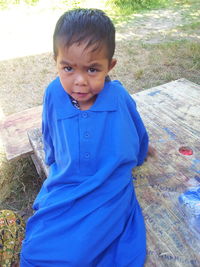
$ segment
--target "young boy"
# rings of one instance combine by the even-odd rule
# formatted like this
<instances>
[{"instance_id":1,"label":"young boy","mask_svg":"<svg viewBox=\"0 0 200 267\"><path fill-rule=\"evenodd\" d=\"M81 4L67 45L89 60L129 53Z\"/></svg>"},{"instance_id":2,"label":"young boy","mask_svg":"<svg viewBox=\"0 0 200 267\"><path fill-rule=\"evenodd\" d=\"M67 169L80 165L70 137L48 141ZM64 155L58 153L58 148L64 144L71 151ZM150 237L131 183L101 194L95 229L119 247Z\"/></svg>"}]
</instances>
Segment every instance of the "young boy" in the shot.
<instances>
[{"instance_id":1,"label":"young boy","mask_svg":"<svg viewBox=\"0 0 200 267\"><path fill-rule=\"evenodd\" d=\"M21 254L21 267L27 266L54 267L115 267L138 267L143 266L146 254L146 242L144 220L136 198L132 181L132 168L143 163L146 157L148 148L148 136L141 119L136 109L135 102L118 81L110 81L108 74L117 62L113 57L115 46L115 29L111 21L102 11L94 9L76 9L65 13L58 21L54 33L54 54L59 76L48 87L45 93L43 111L43 133L46 162L50 167L50 172L39 193L33 205L35 213L28 221Z\"/></svg>"}]
</instances>

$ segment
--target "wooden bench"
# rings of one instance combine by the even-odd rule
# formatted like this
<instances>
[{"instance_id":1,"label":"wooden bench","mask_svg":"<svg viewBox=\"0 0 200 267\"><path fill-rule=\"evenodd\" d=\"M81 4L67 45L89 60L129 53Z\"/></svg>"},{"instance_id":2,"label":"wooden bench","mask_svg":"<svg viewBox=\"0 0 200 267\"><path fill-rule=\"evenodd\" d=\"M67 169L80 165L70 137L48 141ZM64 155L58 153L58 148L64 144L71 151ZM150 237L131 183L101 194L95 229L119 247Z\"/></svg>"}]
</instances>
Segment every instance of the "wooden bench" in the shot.
<instances>
[{"instance_id":1,"label":"wooden bench","mask_svg":"<svg viewBox=\"0 0 200 267\"><path fill-rule=\"evenodd\" d=\"M11 115L6 117L3 121L0 121L0 137L4 146L4 148L7 160L11 161L25 156L30 155L36 167L38 174L44 178L43 171L39 166L37 162L37 159L33 153L33 149L29 141L27 134L29 130L37 128L41 126L42 105L37 107L31 108Z\"/></svg>"},{"instance_id":2,"label":"wooden bench","mask_svg":"<svg viewBox=\"0 0 200 267\"><path fill-rule=\"evenodd\" d=\"M33 150L29 142L27 132L28 130L40 127L41 126L41 122L42 106L39 106L19 112L6 117L1 123L0 121L0 136L5 149L6 157L9 160L13 160L26 155L33 153Z\"/></svg>"},{"instance_id":3,"label":"wooden bench","mask_svg":"<svg viewBox=\"0 0 200 267\"><path fill-rule=\"evenodd\" d=\"M147 239L148 255L145 267L162 267L166 266L171 267L183 267L200 266L200 238L188 223L185 215L178 202L178 197L190 186L195 184L200 186L199 182L200 178L200 86L183 79L175 81L134 94L133 96L137 103L138 109L144 121L150 136L150 141L157 151L157 158L151 158L140 167L135 169L133 173L136 178L134 182L138 199L142 207L147 229ZM29 149L25 153L34 153L36 161L36 163L47 176L48 170L44 163L44 156L41 132L40 128L36 128L28 131L31 146L30 146L27 135L23 142L29 145ZM187 147L193 152L192 155L184 155L179 152L181 147ZM9 131L7 127L7 132L14 135L17 131ZM10 155L14 155L11 150Z\"/></svg>"},{"instance_id":4,"label":"wooden bench","mask_svg":"<svg viewBox=\"0 0 200 267\"><path fill-rule=\"evenodd\" d=\"M200 232L199 236L194 232L188 223L187 219L178 202L178 198L189 186L196 185L200 186L198 182L200 178L200 86L183 79L138 93L134 97L137 103L139 111L145 123L149 133L151 144L156 148L158 155L158 159L151 159L138 169L135 172L137 179L135 183L137 195L143 209L147 229L148 257L146 266L189 266L200 266ZM192 155L185 156L179 152L181 147L188 147L193 151Z\"/></svg>"}]
</instances>

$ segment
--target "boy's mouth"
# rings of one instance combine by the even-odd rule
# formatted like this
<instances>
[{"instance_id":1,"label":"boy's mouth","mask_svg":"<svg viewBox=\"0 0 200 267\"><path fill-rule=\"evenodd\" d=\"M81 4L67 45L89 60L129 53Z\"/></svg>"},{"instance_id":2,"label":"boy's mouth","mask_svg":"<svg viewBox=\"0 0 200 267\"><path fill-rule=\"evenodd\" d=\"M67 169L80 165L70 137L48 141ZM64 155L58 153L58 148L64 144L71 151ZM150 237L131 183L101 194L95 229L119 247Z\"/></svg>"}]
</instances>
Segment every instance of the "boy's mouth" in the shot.
<instances>
[{"instance_id":1,"label":"boy's mouth","mask_svg":"<svg viewBox=\"0 0 200 267\"><path fill-rule=\"evenodd\" d=\"M83 97L88 95L88 93L84 93L79 92L75 93L74 94L78 96Z\"/></svg>"}]
</instances>

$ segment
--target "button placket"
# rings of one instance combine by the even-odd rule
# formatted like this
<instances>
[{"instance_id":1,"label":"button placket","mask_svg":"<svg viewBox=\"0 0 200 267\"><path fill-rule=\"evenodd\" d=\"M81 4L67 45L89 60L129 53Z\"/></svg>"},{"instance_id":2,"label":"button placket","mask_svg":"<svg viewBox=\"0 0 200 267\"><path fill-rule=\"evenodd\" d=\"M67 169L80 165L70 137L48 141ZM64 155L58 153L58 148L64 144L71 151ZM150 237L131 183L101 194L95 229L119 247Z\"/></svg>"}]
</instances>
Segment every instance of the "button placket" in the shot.
<instances>
[{"instance_id":1,"label":"button placket","mask_svg":"<svg viewBox=\"0 0 200 267\"><path fill-rule=\"evenodd\" d=\"M89 152L85 152L84 154L84 158L87 159L89 159L91 155L90 154Z\"/></svg>"},{"instance_id":2,"label":"button placket","mask_svg":"<svg viewBox=\"0 0 200 267\"><path fill-rule=\"evenodd\" d=\"M80 138L80 154L81 158L80 163L80 169L83 175L91 175L94 171L93 165L94 165L92 158L93 158L93 152L92 141L91 136L92 138L91 125L91 120L92 114L91 114L87 111L82 111L80 115L79 126L79 130L80 130L79 134Z\"/></svg>"},{"instance_id":3,"label":"button placket","mask_svg":"<svg viewBox=\"0 0 200 267\"><path fill-rule=\"evenodd\" d=\"M88 113L87 112L83 112L82 115L83 118L88 118Z\"/></svg>"},{"instance_id":4,"label":"button placket","mask_svg":"<svg viewBox=\"0 0 200 267\"><path fill-rule=\"evenodd\" d=\"M89 139L90 137L90 133L87 131L83 133L85 134L83 135L85 139Z\"/></svg>"}]
</instances>

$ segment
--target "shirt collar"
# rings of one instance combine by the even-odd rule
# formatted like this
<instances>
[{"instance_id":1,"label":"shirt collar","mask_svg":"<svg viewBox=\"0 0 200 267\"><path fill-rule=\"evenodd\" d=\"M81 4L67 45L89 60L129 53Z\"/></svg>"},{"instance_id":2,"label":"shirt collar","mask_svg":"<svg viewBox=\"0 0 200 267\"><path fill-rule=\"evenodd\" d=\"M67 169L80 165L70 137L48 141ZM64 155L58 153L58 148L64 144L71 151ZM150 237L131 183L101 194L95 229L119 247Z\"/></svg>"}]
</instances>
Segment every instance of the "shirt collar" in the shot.
<instances>
[{"instance_id":1,"label":"shirt collar","mask_svg":"<svg viewBox=\"0 0 200 267\"><path fill-rule=\"evenodd\" d=\"M75 116L79 114L84 111L78 109L74 107L69 96L61 85L59 77L56 80L57 85L55 90L54 91L54 99L55 107L58 119L62 119L71 117ZM91 112L112 111L116 111L117 107L117 96L111 81L109 82L105 82L104 87L97 97L94 104L93 105L88 111L88 112L93 111Z\"/></svg>"}]
</instances>

